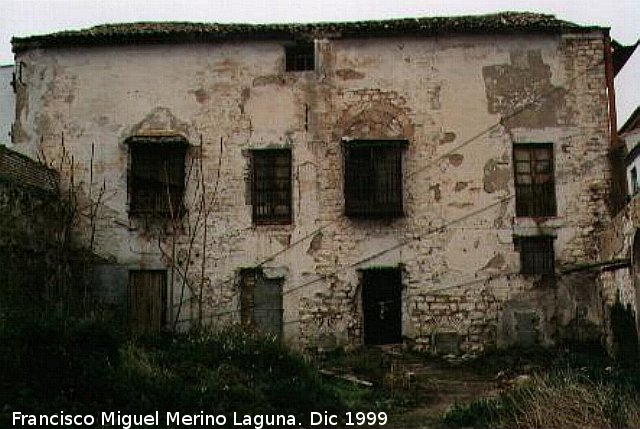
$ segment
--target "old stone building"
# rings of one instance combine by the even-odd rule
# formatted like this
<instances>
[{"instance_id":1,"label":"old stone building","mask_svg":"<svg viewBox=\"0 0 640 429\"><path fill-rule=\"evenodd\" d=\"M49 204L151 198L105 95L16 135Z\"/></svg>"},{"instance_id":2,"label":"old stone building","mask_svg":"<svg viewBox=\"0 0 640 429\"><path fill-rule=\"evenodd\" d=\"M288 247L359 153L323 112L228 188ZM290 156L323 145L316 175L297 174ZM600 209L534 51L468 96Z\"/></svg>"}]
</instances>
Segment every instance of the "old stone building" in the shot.
<instances>
[{"instance_id":1,"label":"old stone building","mask_svg":"<svg viewBox=\"0 0 640 429\"><path fill-rule=\"evenodd\" d=\"M167 23L116 24L13 40L13 49L23 74L16 93L15 148L56 168L76 197L82 214L78 221L79 240L110 263L95 268L94 294L104 302L125 308L133 329L245 323L283 336L289 343L305 348L360 344L398 343L439 353L480 351L483 347L553 342L598 331L602 325L602 303L595 273L578 268L599 261L597 233L610 221L609 113L610 41L607 28L581 26L533 13L504 13L496 15L333 24L253 25Z\"/></svg>"}]
</instances>

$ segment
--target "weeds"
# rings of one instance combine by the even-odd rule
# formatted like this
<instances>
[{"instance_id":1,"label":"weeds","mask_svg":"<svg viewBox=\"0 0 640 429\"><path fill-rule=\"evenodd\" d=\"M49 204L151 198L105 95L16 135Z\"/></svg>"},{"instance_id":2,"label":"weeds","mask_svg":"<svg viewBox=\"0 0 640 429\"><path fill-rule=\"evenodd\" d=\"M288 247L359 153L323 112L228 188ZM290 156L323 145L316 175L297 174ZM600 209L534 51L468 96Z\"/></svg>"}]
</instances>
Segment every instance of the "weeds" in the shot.
<instances>
[{"instance_id":1,"label":"weeds","mask_svg":"<svg viewBox=\"0 0 640 429\"><path fill-rule=\"evenodd\" d=\"M595 379L586 372L573 369L565 369L535 374L526 382L505 391L496 398L480 399L465 405L456 404L444 414L443 420L447 425L457 427L465 426L503 428L603 428L640 427L640 405L637 392L632 385L618 382L602 377Z\"/></svg>"},{"instance_id":2,"label":"weeds","mask_svg":"<svg viewBox=\"0 0 640 429\"><path fill-rule=\"evenodd\" d=\"M382 384L384 377L389 371L391 367L391 358L378 348L366 347L361 347L347 352L343 349L338 349L326 356L323 364L326 366L333 366L345 369L357 376L362 377L367 380L378 384Z\"/></svg>"},{"instance_id":3,"label":"weeds","mask_svg":"<svg viewBox=\"0 0 640 429\"><path fill-rule=\"evenodd\" d=\"M244 331L238 328L229 328L217 332L167 333L129 339L98 323L50 321L27 321L19 325L0 325L0 410L0 426L6 426L12 410L35 414L51 414L59 411L98 414L103 411L115 410L130 414L146 414L157 410L190 413L228 414L234 412L251 414L280 413L307 416L310 411L324 410L334 413L344 412L348 407L368 407L372 398L366 389L331 382L321 378L316 371L302 356L287 349L278 339Z\"/></svg>"}]
</instances>

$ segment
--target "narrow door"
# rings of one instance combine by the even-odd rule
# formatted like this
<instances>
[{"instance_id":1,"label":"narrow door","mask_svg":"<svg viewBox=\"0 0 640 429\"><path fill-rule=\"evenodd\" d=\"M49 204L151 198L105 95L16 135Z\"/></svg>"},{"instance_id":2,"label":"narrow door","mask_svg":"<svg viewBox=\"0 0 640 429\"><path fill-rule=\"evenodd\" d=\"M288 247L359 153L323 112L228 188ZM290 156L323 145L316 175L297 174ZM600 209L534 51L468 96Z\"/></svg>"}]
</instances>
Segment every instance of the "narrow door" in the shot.
<instances>
[{"instance_id":1,"label":"narrow door","mask_svg":"<svg viewBox=\"0 0 640 429\"><path fill-rule=\"evenodd\" d=\"M158 331L164 326L166 319L166 271L162 270L138 270L129 272L128 311L130 328L135 332L149 332Z\"/></svg>"},{"instance_id":2,"label":"narrow door","mask_svg":"<svg viewBox=\"0 0 640 429\"><path fill-rule=\"evenodd\" d=\"M271 279L264 277L262 271L252 269L242 271L241 300L241 310L242 322L248 326L252 326L265 333L278 336L282 335L283 320L283 306L282 285L283 281L281 278Z\"/></svg>"},{"instance_id":3,"label":"narrow door","mask_svg":"<svg viewBox=\"0 0 640 429\"><path fill-rule=\"evenodd\" d=\"M386 268L384 269L371 269L362 271L362 298L364 322L364 343L373 345L401 343L401 271L396 268Z\"/></svg>"}]
</instances>

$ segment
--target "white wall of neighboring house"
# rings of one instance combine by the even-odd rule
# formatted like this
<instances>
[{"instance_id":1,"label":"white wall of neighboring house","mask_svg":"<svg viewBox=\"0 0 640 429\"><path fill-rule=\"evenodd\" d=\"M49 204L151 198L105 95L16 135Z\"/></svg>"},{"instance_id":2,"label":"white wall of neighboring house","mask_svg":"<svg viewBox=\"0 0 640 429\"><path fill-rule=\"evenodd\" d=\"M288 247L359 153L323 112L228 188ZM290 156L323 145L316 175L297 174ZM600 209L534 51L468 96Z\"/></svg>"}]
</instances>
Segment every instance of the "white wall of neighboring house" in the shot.
<instances>
[{"instance_id":1,"label":"white wall of neighboring house","mask_svg":"<svg viewBox=\"0 0 640 429\"><path fill-rule=\"evenodd\" d=\"M10 84L14 67L13 65L0 65L0 144L11 145L11 139L10 135L11 125L15 117L15 94Z\"/></svg>"},{"instance_id":2,"label":"white wall of neighboring house","mask_svg":"<svg viewBox=\"0 0 640 429\"><path fill-rule=\"evenodd\" d=\"M628 191L631 197L639 192L640 192L640 184L639 180L640 170L640 146L640 129L636 129L627 133L622 136L626 144L628 153L630 154L627 160L627 165L626 169L627 171Z\"/></svg>"}]
</instances>

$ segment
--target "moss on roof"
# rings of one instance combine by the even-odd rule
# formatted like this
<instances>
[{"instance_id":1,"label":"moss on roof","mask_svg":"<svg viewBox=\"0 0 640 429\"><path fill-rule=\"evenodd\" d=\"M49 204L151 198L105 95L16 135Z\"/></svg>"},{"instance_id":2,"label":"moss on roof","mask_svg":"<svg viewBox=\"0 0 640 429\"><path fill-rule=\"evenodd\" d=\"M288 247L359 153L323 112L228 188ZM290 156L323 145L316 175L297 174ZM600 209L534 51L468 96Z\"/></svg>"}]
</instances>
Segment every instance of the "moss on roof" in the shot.
<instances>
[{"instance_id":1,"label":"moss on roof","mask_svg":"<svg viewBox=\"0 0 640 429\"><path fill-rule=\"evenodd\" d=\"M20 38L15 36L12 40L13 53L35 48L57 46L180 42L202 42L223 39L289 39L326 36L333 37L360 37L410 34L433 35L449 33L503 33L522 32L555 33L591 30L606 30L605 28L584 26L557 19L554 15L524 12L504 12L486 15L414 18L373 21L296 24L232 24L177 22L147 22L104 24L82 30L66 31Z\"/></svg>"}]
</instances>

